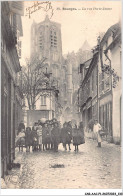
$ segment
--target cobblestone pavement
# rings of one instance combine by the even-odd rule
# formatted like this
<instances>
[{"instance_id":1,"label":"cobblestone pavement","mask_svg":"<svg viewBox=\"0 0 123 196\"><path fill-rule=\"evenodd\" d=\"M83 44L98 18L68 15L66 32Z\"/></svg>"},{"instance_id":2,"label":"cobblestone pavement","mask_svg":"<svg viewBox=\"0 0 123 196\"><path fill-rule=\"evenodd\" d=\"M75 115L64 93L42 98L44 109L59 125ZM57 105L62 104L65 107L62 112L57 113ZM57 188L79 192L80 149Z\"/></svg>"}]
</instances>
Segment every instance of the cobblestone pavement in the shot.
<instances>
[{"instance_id":1,"label":"cobblestone pavement","mask_svg":"<svg viewBox=\"0 0 123 196\"><path fill-rule=\"evenodd\" d=\"M59 147L59 152L56 153L51 151L39 152L24 153L24 163L23 168L22 175L20 179L20 188L25 189L34 188L36 189L41 188L45 189L70 188L76 189L77 188L82 189L86 188L87 189L95 188L96 189L103 188L101 189L109 188L107 189L116 188L121 188L121 147L113 144L107 144L105 141L102 145L102 148L97 148L95 141L87 139L85 144L79 146L79 152L74 152L74 148L71 144L72 149L70 152L64 150L61 144ZM52 168L51 166L55 164L64 164L64 168Z\"/></svg>"}]
</instances>

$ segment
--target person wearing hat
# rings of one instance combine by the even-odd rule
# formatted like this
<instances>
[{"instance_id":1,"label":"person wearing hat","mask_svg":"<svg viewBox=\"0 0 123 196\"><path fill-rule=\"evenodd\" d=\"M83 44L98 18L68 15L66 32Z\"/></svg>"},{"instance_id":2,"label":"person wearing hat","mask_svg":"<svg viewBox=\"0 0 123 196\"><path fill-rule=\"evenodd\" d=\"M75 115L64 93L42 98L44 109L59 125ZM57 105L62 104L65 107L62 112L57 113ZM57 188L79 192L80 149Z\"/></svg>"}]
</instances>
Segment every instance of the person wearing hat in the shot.
<instances>
[{"instance_id":1,"label":"person wearing hat","mask_svg":"<svg viewBox=\"0 0 123 196\"><path fill-rule=\"evenodd\" d=\"M63 128L61 130L61 140L63 144L64 149L67 150L66 144L67 145L68 143L69 150L71 150L70 145L72 138L72 128L71 130L68 124L68 123L65 122L63 125Z\"/></svg>"},{"instance_id":2,"label":"person wearing hat","mask_svg":"<svg viewBox=\"0 0 123 196\"><path fill-rule=\"evenodd\" d=\"M43 150L42 149L42 124L40 123L37 130L38 140L39 151Z\"/></svg>"},{"instance_id":3,"label":"person wearing hat","mask_svg":"<svg viewBox=\"0 0 123 196\"><path fill-rule=\"evenodd\" d=\"M32 150L35 151L38 149L38 139L37 130L37 126L34 125L32 129Z\"/></svg>"},{"instance_id":4,"label":"person wearing hat","mask_svg":"<svg viewBox=\"0 0 123 196\"><path fill-rule=\"evenodd\" d=\"M53 142L54 147L54 151L57 152L58 152L58 146L60 142L60 128L58 126L58 122L54 122L54 128L52 130L51 134Z\"/></svg>"},{"instance_id":5,"label":"person wearing hat","mask_svg":"<svg viewBox=\"0 0 123 196\"><path fill-rule=\"evenodd\" d=\"M78 131L79 141L80 139L79 143L81 144L84 144L85 143L84 132L84 126L82 120L79 124Z\"/></svg>"},{"instance_id":6,"label":"person wearing hat","mask_svg":"<svg viewBox=\"0 0 123 196\"><path fill-rule=\"evenodd\" d=\"M75 146L75 151L74 149L75 152L79 150L78 146L80 145L79 131L79 129L78 129L76 124L73 124L72 131L73 142L73 146Z\"/></svg>"},{"instance_id":7,"label":"person wearing hat","mask_svg":"<svg viewBox=\"0 0 123 196\"><path fill-rule=\"evenodd\" d=\"M38 128L38 122L35 122L33 128L32 126L32 130L37 130Z\"/></svg>"},{"instance_id":8,"label":"person wearing hat","mask_svg":"<svg viewBox=\"0 0 123 196\"><path fill-rule=\"evenodd\" d=\"M57 122L57 120L58 119L54 118L52 119L53 123Z\"/></svg>"},{"instance_id":9,"label":"person wearing hat","mask_svg":"<svg viewBox=\"0 0 123 196\"><path fill-rule=\"evenodd\" d=\"M48 125L50 123L49 119L48 121L47 119L45 123Z\"/></svg>"},{"instance_id":10,"label":"person wearing hat","mask_svg":"<svg viewBox=\"0 0 123 196\"><path fill-rule=\"evenodd\" d=\"M54 128L54 123L51 121L52 122L51 127L51 151L54 147L54 145L52 135L52 131Z\"/></svg>"},{"instance_id":11,"label":"person wearing hat","mask_svg":"<svg viewBox=\"0 0 123 196\"><path fill-rule=\"evenodd\" d=\"M49 125L45 122L43 127L42 136L43 152L46 148L46 151L48 149L47 144L49 143L47 143L49 138L49 134L48 127L47 125Z\"/></svg>"},{"instance_id":12,"label":"person wearing hat","mask_svg":"<svg viewBox=\"0 0 123 196\"><path fill-rule=\"evenodd\" d=\"M63 125L63 128L61 130L61 138L60 136L61 140L61 144L62 143L65 150L67 150L66 145L66 136L67 130L66 132L67 128L67 124L66 121Z\"/></svg>"},{"instance_id":13,"label":"person wearing hat","mask_svg":"<svg viewBox=\"0 0 123 196\"><path fill-rule=\"evenodd\" d=\"M52 125L52 121L50 119L49 124Z\"/></svg>"},{"instance_id":14,"label":"person wearing hat","mask_svg":"<svg viewBox=\"0 0 123 196\"><path fill-rule=\"evenodd\" d=\"M45 139L45 144L46 150L49 150L50 149L51 139L51 127L48 121L47 128L45 131L46 134Z\"/></svg>"},{"instance_id":15,"label":"person wearing hat","mask_svg":"<svg viewBox=\"0 0 123 196\"><path fill-rule=\"evenodd\" d=\"M23 120L19 123L17 135L19 135L19 134L23 128L25 131L25 126Z\"/></svg>"},{"instance_id":16,"label":"person wearing hat","mask_svg":"<svg viewBox=\"0 0 123 196\"><path fill-rule=\"evenodd\" d=\"M25 130L23 129L22 128L20 133L19 131L18 138L18 142L19 150L20 152L20 148L23 152L23 146L25 143Z\"/></svg>"},{"instance_id":17,"label":"person wearing hat","mask_svg":"<svg viewBox=\"0 0 123 196\"><path fill-rule=\"evenodd\" d=\"M30 153L30 147L32 144L32 132L30 127L27 127L26 130L25 134L25 138L26 152L28 152L29 151Z\"/></svg>"},{"instance_id":18,"label":"person wearing hat","mask_svg":"<svg viewBox=\"0 0 123 196\"><path fill-rule=\"evenodd\" d=\"M95 119L94 122L93 131L96 136L97 141L98 145L97 147L101 147L101 140L100 131L102 128L100 124L99 124L97 119Z\"/></svg>"}]
</instances>

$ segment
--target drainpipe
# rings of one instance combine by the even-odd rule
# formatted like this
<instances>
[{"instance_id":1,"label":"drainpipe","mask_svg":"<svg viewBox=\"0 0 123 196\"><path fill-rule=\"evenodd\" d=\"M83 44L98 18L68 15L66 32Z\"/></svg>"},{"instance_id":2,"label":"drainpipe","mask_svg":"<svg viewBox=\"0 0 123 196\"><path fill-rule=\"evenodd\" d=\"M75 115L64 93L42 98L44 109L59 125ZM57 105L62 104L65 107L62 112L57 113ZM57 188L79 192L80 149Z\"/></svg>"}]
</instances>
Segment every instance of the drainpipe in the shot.
<instances>
[{"instance_id":1,"label":"drainpipe","mask_svg":"<svg viewBox=\"0 0 123 196\"><path fill-rule=\"evenodd\" d=\"M97 118L99 123L100 123L99 120L99 60L100 58L101 68L103 67L102 53L101 49L100 36L99 36L97 40L98 40L98 46L99 48L98 53L98 57L97 70Z\"/></svg>"},{"instance_id":2,"label":"drainpipe","mask_svg":"<svg viewBox=\"0 0 123 196\"><path fill-rule=\"evenodd\" d=\"M110 63L110 68L111 66L111 61L106 52L105 50L104 52L105 56L106 56Z\"/></svg>"},{"instance_id":3,"label":"drainpipe","mask_svg":"<svg viewBox=\"0 0 123 196\"><path fill-rule=\"evenodd\" d=\"M105 56L106 56L110 63L110 69L111 67L111 60L108 56L105 50L104 52ZM113 90L112 85L112 75L111 78L111 94L112 92L112 88Z\"/></svg>"},{"instance_id":4,"label":"drainpipe","mask_svg":"<svg viewBox=\"0 0 123 196\"><path fill-rule=\"evenodd\" d=\"M78 117L81 122L81 119L79 118L80 116L79 117L80 105L80 96L79 98L80 94L80 86L78 89Z\"/></svg>"},{"instance_id":5,"label":"drainpipe","mask_svg":"<svg viewBox=\"0 0 123 196\"><path fill-rule=\"evenodd\" d=\"M99 123L100 123L99 120L99 66L98 68L99 64L99 61L97 64L97 116L98 114L97 118ZM99 53L98 56L99 58Z\"/></svg>"},{"instance_id":6,"label":"drainpipe","mask_svg":"<svg viewBox=\"0 0 123 196\"><path fill-rule=\"evenodd\" d=\"M112 117L111 119L112 119L111 125L112 123L112 128L111 133L112 135L111 135L113 139L113 94L112 79L112 74L111 76L111 89L112 103L112 115L111 113ZM108 56L105 50L104 53L105 55L109 61L110 65L110 69L111 67L111 60Z\"/></svg>"}]
</instances>

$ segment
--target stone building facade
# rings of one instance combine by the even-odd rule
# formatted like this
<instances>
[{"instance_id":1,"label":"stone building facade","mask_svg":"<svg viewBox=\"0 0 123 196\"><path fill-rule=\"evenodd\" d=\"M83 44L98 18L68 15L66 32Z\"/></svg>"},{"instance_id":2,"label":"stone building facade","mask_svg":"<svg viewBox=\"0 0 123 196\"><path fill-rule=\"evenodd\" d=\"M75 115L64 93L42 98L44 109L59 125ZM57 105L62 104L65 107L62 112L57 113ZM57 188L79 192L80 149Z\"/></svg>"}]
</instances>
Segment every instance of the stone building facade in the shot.
<instances>
[{"instance_id":1,"label":"stone building facade","mask_svg":"<svg viewBox=\"0 0 123 196\"><path fill-rule=\"evenodd\" d=\"M99 119L103 126L107 129L112 141L116 143L120 143L121 141L121 29L119 21L118 23L112 26L108 29L100 43L101 51L100 49L99 60L99 68L100 66L99 73ZM101 70L102 67L105 71Z\"/></svg>"},{"instance_id":2,"label":"stone building facade","mask_svg":"<svg viewBox=\"0 0 123 196\"><path fill-rule=\"evenodd\" d=\"M17 74L21 69L17 47L18 47L17 36L17 31L22 37L21 15L23 15L23 2L2 2L1 5L1 177L4 177L5 173L6 175L9 167L10 169L10 165L13 161L15 157L15 137L16 133L15 131L19 125L16 123L23 119L22 118L22 112L23 96L21 90L21 89L17 84Z\"/></svg>"},{"instance_id":3,"label":"stone building facade","mask_svg":"<svg viewBox=\"0 0 123 196\"><path fill-rule=\"evenodd\" d=\"M82 119L84 123L85 127L88 127L88 123L90 119L97 119L102 126L104 130L107 130L108 135L110 142L121 143L121 30L120 23L117 23L109 28L102 38L102 40L99 36L97 45L93 51L93 57L80 65L81 78L79 94L79 104L82 116Z\"/></svg>"},{"instance_id":4,"label":"stone building facade","mask_svg":"<svg viewBox=\"0 0 123 196\"><path fill-rule=\"evenodd\" d=\"M87 127L89 120L91 120L93 118L98 118L98 106L97 95L98 95L97 91L98 85L97 86L98 80L97 82L98 64L98 52L96 51L92 58L88 60L84 63L80 65L81 80L81 84L79 92L79 100L80 110L82 115L82 119L85 127Z\"/></svg>"}]
</instances>

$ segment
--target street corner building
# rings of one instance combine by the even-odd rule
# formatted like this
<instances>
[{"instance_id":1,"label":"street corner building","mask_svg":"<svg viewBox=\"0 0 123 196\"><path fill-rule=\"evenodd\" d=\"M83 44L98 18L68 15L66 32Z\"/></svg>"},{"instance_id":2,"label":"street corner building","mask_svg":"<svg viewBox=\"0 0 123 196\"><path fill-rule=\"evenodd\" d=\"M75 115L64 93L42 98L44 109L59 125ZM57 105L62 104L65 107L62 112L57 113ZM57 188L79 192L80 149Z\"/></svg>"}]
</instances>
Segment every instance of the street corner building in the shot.
<instances>
[{"instance_id":1,"label":"street corner building","mask_svg":"<svg viewBox=\"0 0 123 196\"><path fill-rule=\"evenodd\" d=\"M20 37L23 36L23 32L21 20L21 16L24 14L23 11L23 2L11 2L6 1L8 2L1 2L1 177L5 177L3 176L8 173L7 172L8 168L15 158L15 137L18 124L22 119L22 115L23 95L21 89L21 69L20 62L19 62L21 58L21 41Z\"/></svg>"},{"instance_id":2,"label":"street corner building","mask_svg":"<svg viewBox=\"0 0 123 196\"><path fill-rule=\"evenodd\" d=\"M121 144L121 65L122 67L121 60L121 23L119 22L109 28L106 33L100 34L97 41L97 45L92 49L93 57L84 62L80 64L80 77L81 79L79 91L79 103L80 109L84 123L86 128L90 120L94 119L98 119L98 120L103 127L103 129L106 133L108 141L117 144Z\"/></svg>"}]
</instances>

